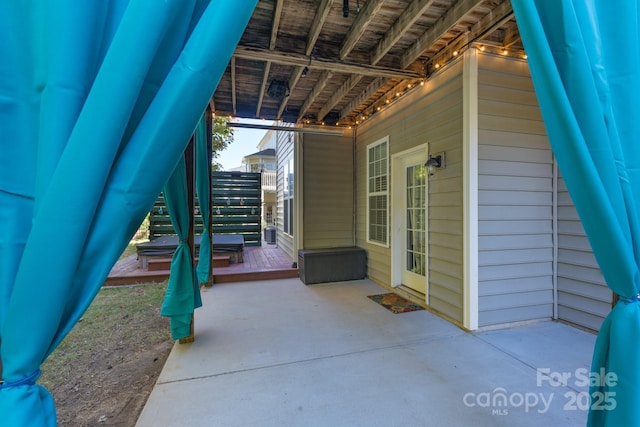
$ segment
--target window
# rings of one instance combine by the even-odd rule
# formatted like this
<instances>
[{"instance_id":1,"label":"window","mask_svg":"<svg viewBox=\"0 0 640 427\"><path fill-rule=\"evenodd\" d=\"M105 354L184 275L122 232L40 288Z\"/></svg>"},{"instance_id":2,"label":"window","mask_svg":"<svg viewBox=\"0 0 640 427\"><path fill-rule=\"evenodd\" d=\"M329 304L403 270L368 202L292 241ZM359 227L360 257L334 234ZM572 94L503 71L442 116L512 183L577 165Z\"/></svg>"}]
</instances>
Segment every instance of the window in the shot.
<instances>
[{"instance_id":1,"label":"window","mask_svg":"<svg viewBox=\"0 0 640 427\"><path fill-rule=\"evenodd\" d=\"M367 163L368 167L367 174L367 238L369 242L388 246L388 136L378 141L367 146Z\"/></svg>"},{"instance_id":2,"label":"window","mask_svg":"<svg viewBox=\"0 0 640 427\"><path fill-rule=\"evenodd\" d=\"M284 208L283 229L286 234L293 236L294 224L294 163L292 157L285 165L283 168L283 179L284 185L283 196Z\"/></svg>"}]
</instances>

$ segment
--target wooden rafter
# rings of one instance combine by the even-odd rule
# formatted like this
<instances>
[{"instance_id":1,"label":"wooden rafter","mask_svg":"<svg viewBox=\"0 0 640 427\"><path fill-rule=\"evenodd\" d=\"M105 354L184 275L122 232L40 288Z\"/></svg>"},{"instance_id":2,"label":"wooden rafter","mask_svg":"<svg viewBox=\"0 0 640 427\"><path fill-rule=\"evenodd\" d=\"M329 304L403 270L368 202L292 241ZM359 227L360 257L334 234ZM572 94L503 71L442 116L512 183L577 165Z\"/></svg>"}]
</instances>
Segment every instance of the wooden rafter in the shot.
<instances>
[{"instance_id":1,"label":"wooden rafter","mask_svg":"<svg viewBox=\"0 0 640 427\"><path fill-rule=\"evenodd\" d=\"M317 117L318 121L322 121L322 120L331 110L348 92L352 90L355 86L363 77L359 75L350 75L346 80L336 92L331 96L327 102L319 111Z\"/></svg>"},{"instance_id":2,"label":"wooden rafter","mask_svg":"<svg viewBox=\"0 0 640 427\"><path fill-rule=\"evenodd\" d=\"M381 40L371 53L370 64L377 64L384 56L410 28L428 9L433 4L435 0L414 0L400 16L392 26L385 34Z\"/></svg>"},{"instance_id":3,"label":"wooden rafter","mask_svg":"<svg viewBox=\"0 0 640 427\"><path fill-rule=\"evenodd\" d=\"M299 111L298 120L301 120L317 97L324 89L326 85L333 76L332 72L325 71L323 72L313 88L305 100L305 101Z\"/></svg>"},{"instance_id":4,"label":"wooden rafter","mask_svg":"<svg viewBox=\"0 0 640 427\"><path fill-rule=\"evenodd\" d=\"M241 58L262 61L269 61L280 64L294 66L306 66L312 68L348 74L358 74L377 77L382 76L392 78L410 78L421 77L420 73L410 70L403 70L387 67L375 66L343 61L339 61L323 58L311 58L300 54L279 52L263 49L244 46L238 46L234 54L234 58Z\"/></svg>"},{"instance_id":5,"label":"wooden rafter","mask_svg":"<svg viewBox=\"0 0 640 427\"><path fill-rule=\"evenodd\" d=\"M419 58L423 51L427 49L432 45L463 19L469 12L483 2L480 0L461 0L441 17L433 26L420 36L416 42L411 47L406 50L402 56L401 67L406 68ZM341 111L340 118L343 118L356 108L370 96L386 83L385 81L378 79L368 86L365 91L353 100ZM485 29L492 24L487 22L493 19L483 19L473 28L476 30L471 33L480 34L480 27ZM499 5L494 11L501 12L505 9L511 10L511 3L508 1ZM502 18L504 13L495 15L493 10L489 15L491 17L498 15ZM467 33L464 37L470 37ZM482 25L478 25L481 21ZM398 21L403 17L401 16Z\"/></svg>"},{"instance_id":6,"label":"wooden rafter","mask_svg":"<svg viewBox=\"0 0 640 427\"><path fill-rule=\"evenodd\" d=\"M502 26L513 17L513 10L510 1L506 1L498 6L472 26L470 30L460 35L455 39L449 42L447 48L443 49L431 58L425 65L428 66L444 61L451 58L453 50L459 50L486 34L490 34L498 28Z\"/></svg>"},{"instance_id":7,"label":"wooden rafter","mask_svg":"<svg viewBox=\"0 0 640 427\"><path fill-rule=\"evenodd\" d=\"M484 2L484 0L461 0L450 9L428 30L420 36L412 46L406 50L402 56L401 63L401 68L405 69L420 57L421 54L456 25L472 10Z\"/></svg>"},{"instance_id":8,"label":"wooden rafter","mask_svg":"<svg viewBox=\"0 0 640 427\"><path fill-rule=\"evenodd\" d=\"M350 101L348 105L341 110L340 117L341 118L345 117L355 110L359 106L363 103L377 91L381 87L388 81L384 78L377 78L370 83L360 94Z\"/></svg>"},{"instance_id":9,"label":"wooden rafter","mask_svg":"<svg viewBox=\"0 0 640 427\"><path fill-rule=\"evenodd\" d=\"M346 35L341 48L339 56L341 60L347 57L355 46L366 29L382 6L383 4L383 0L369 0L363 8L358 14L354 22Z\"/></svg>"},{"instance_id":10,"label":"wooden rafter","mask_svg":"<svg viewBox=\"0 0 640 427\"><path fill-rule=\"evenodd\" d=\"M273 51L275 49L278 31L278 29L283 8L284 0L277 0L274 10L269 46L269 50ZM256 117L259 117L262 104L267 87L268 78L271 66L271 62L267 61L264 71L258 100L256 110Z\"/></svg>"},{"instance_id":11,"label":"wooden rafter","mask_svg":"<svg viewBox=\"0 0 640 427\"><path fill-rule=\"evenodd\" d=\"M271 66L271 62L267 61L265 64L265 68L263 74L259 95L256 110L256 117L259 117L262 104L267 87L268 79L270 71Z\"/></svg>"},{"instance_id":12,"label":"wooden rafter","mask_svg":"<svg viewBox=\"0 0 640 427\"><path fill-rule=\"evenodd\" d=\"M341 60L347 57L371 22L382 6L383 0L370 0L359 13L345 37L340 52L340 58ZM320 92L316 87L321 85L317 84L305 101L303 107L298 114L298 121L304 116L316 97ZM320 110L317 118L320 122L342 97L338 97L334 94L324 106ZM340 92L345 89L345 84L350 85L347 92L353 88L362 77L358 77L350 76L342 86ZM322 81L323 89L327 81Z\"/></svg>"},{"instance_id":13,"label":"wooden rafter","mask_svg":"<svg viewBox=\"0 0 640 427\"><path fill-rule=\"evenodd\" d=\"M310 29L307 45L305 51L305 55L311 57L312 52L327 17L331 8L332 0L323 0L319 6ZM289 87L292 92L302 75L305 66L296 66L292 72L289 79ZM285 97L281 103L278 110L277 117L280 118L288 102L289 97Z\"/></svg>"},{"instance_id":14,"label":"wooden rafter","mask_svg":"<svg viewBox=\"0 0 640 427\"><path fill-rule=\"evenodd\" d=\"M236 91L236 58L232 56L231 61L231 88L232 104L233 116L237 115Z\"/></svg>"},{"instance_id":15,"label":"wooden rafter","mask_svg":"<svg viewBox=\"0 0 640 427\"><path fill-rule=\"evenodd\" d=\"M414 0L401 15L383 37L374 49L372 50L370 64L375 66L411 26L432 4L435 0ZM318 114L318 121L322 120L331 110L337 104L357 85L363 76L351 76L320 110Z\"/></svg>"},{"instance_id":16,"label":"wooden rafter","mask_svg":"<svg viewBox=\"0 0 640 427\"><path fill-rule=\"evenodd\" d=\"M503 40L503 45L506 49L507 48L520 41L520 36L518 31L516 27L514 26L510 26L505 32Z\"/></svg>"},{"instance_id":17,"label":"wooden rafter","mask_svg":"<svg viewBox=\"0 0 640 427\"><path fill-rule=\"evenodd\" d=\"M390 95L386 90L400 81L415 83L417 79L423 79L433 71L436 64L443 65L451 59L456 51L461 52L471 45L488 45L494 51L499 47L506 47L514 54L523 49L511 8L511 0L365 0L360 2L362 7L345 18L338 10L338 0L320 0L301 2L293 0L261 0L243 38L243 43L236 51L229 70L215 95L215 105L225 114L302 121L313 116L313 122L325 121L336 112L341 123L358 113L373 110ZM279 79L284 78L292 96L285 96L265 110L268 88L277 68ZM247 97L254 98L248 109L241 100ZM283 28L291 36L282 40ZM303 81L305 98L299 98ZM290 26L288 20L299 21ZM430 24L423 22L428 15Z\"/></svg>"}]
</instances>

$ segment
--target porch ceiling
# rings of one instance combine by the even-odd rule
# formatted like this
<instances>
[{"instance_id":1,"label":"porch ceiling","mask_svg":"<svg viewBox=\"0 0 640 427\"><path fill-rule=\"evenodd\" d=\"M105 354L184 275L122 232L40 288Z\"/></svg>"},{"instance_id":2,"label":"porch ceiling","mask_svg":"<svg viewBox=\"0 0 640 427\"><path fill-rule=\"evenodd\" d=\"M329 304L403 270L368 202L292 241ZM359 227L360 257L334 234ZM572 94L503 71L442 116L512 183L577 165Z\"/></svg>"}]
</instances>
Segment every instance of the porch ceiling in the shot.
<instances>
[{"instance_id":1,"label":"porch ceiling","mask_svg":"<svg viewBox=\"0 0 640 427\"><path fill-rule=\"evenodd\" d=\"M509 54L522 55L523 51L510 0L348 0L348 17L343 16L344 0L260 0L211 102L216 114L247 118L260 118L305 124L355 124L370 115L413 85L418 84L464 49L476 43L497 53L508 48Z\"/></svg>"}]
</instances>

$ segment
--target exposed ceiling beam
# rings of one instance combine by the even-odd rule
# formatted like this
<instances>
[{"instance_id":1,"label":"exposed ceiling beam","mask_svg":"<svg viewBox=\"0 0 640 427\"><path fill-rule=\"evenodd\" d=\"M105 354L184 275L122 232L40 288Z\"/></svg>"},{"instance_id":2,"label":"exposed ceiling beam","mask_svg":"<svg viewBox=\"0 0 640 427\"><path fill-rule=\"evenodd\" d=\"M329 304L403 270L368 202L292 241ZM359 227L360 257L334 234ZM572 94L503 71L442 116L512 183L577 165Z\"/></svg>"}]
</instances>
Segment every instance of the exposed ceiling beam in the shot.
<instances>
[{"instance_id":1,"label":"exposed ceiling beam","mask_svg":"<svg viewBox=\"0 0 640 427\"><path fill-rule=\"evenodd\" d=\"M351 91L356 84L360 81L362 77L358 75L350 75L337 91L332 95L324 106L320 110L317 115L318 121L322 121L324 118L331 110L347 93Z\"/></svg>"},{"instance_id":2,"label":"exposed ceiling beam","mask_svg":"<svg viewBox=\"0 0 640 427\"><path fill-rule=\"evenodd\" d=\"M269 45L269 50L275 50L279 24L283 8L284 0L277 0L275 5ZM259 97L256 109L256 117L259 117L263 99L267 86L268 79L271 66L271 62L267 61L263 74L262 83L260 89Z\"/></svg>"},{"instance_id":3,"label":"exposed ceiling beam","mask_svg":"<svg viewBox=\"0 0 640 427\"><path fill-rule=\"evenodd\" d=\"M237 115L236 91L236 61L235 57L232 57L231 60L231 90L232 102L233 116Z\"/></svg>"},{"instance_id":4,"label":"exposed ceiling beam","mask_svg":"<svg viewBox=\"0 0 640 427\"><path fill-rule=\"evenodd\" d=\"M265 64L265 69L264 69L262 81L259 93L255 116L259 118L262 104L267 87L268 79L270 71L271 66L271 62L267 61Z\"/></svg>"},{"instance_id":5,"label":"exposed ceiling beam","mask_svg":"<svg viewBox=\"0 0 640 427\"><path fill-rule=\"evenodd\" d=\"M483 2L480 0L461 0L447 12L409 48L405 52L402 57L401 63L401 67L405 68L418 59L422 52L428 48L438 40L460 21L474 8ZM349 114L364 102L386 83L384 80L376 79L357 97L341 110L340 119ZM510 1L505 1L488 14L489 18L496 16L504 17L504 9L512 11ZM487 21L492 20L485 17L479 23L474 26L476 33L480 32L480 27L485 28L490 25ZM381 46L387 36L385 36L378 46ZM397 22L408 17L403 18L404 12ZM411 9L415 2L414 1L407 10ZM477 25L483 22L483 25Z\"/></svg>"},{"instance_id":6,"label":"exposed ceiling beam","mask_svg":"<svg viewBox=\"0 0 640 427\"><path fill-rule=\"evenodd\" d=\"M386 67L368 65L351 62L331 60L324 58L311 58L300 54L271 51L264 49L242 46L238 46L234 54L234 58L239 58L262 61L269 61L280 64L294 66L306 66L317 69L348 74L359 74L367 76L395 78L418 78L422 76L419 73L411 70L403 70Z\"/></svg>"},{"instance_id":7,"label":"exposed ceiling beam","mask_svg":"<svg viewBox=\"0 0 640 427\"><path fill-rule=\"evenodd\" d=\"M506 49L507 48L520 41L520 37L519 33L517 29L514 24L514 26L509 27L505 32L503 40L503 45Z\"/></svg>"},{"instance_id":8,"label":"exposed ceiling beam","mask_svg":"<svg viewBox=\"0 0 640 427\"><path fill-rule=\"evenodd\" d=\"M331 5L333 0L322 0L318 8L316 15L312 24L310 28L309 35L305 52L307 56L311 55L314 47L319 36L325 21L331 9Z\"/></svg>"},{"instance_id":9,"label":"exposed ceiling beam","mask_svg":"<svg viewBox=\"0 0 640 427\"><path fill-rule=\"evenodd\" d=\"M420 57L424 51L430 47L463 19L472 10L482 4L485 0L460 0L451 8L428 30L419 37L414 44L403 53L400 66L405 69Z\"/></svg>"},{"instance_id":10,"label":"exposed ceiling beam","mask_svg":"<svg viewBox=\"0 0 640 427\"><path fill-rule=\"evenodd\" d=\"M414 0L403 12L392 26L386 33L371 53L370 64L377 64L396 43L427 10L436 0Z\"/></svg>"},{"instance_id":11,"label":"exposed ceiling beam","mask_svg":"<svg viewBox=\"0 0 640 427\"><path fill-rule=\"evenodd\" d=\"M277 35L281 16L283 8L284 0L277 0L274 10L273 17L273 21L271 31L270 41L269 46L269 50L274 50L276 46Z\"/></svg>"},{"instance_id":12,"label":"exposed ceiling beam","mask_svg":"<svg viewBox=\"0 0 640 427\"><path fill-rule=\"evenodd\" d=\"M305 55L311 57L312 53L325 21L331 9L332 0L323 0L319 6L310 29L305 51ZM304 68L303 66L296 66L291 73L289 80L289 86L291 92L294 89L302 75ZM282 101L279 107L277 117L280 118L289 100L289 97L285 97Z\"/></svg>"},{"instance_id":13,"label":"exposed ceiling beam","mask_svg":"<svg viewBox=\"0 0 640 427\"><path fill-rule=\"evenodd\" d=\"M227 127L251 129L272 130L291 132L326 135L344 135L344 129L337 130L321 129L305 127L289 126L267 125L237 122L226 122Z\"/></svg>"},{"instance_id":14,"label":"exposed ceiling beam","mask_svg":"<svg viewBox=\"0 0 640 427\"><path fill-rule=\"evenodd\" d=\"M473 42L487 35L492 33L498 28L502 26L513 17L513 10L510 1L505 1L499 5L470 28L470 30L460 35L453 40L449 41L448 45L429 59L425 66L430 69L434 64L445 62L452 58L454 50L461 50Z\"/></svg>"},{"instance_id":15,"label":"exposed ceiling beam","mask_svg":"<svg viewBox=\"0 0 640 427\"><path fill-rule=\"evenodd\" d=\"M333 74L332 72L324 71L305 100L298 114L298 120L301 120L304 116L317 97L324 89L329 80L332 78Z\"/></svg>"},{"instance_id":16,"label":"exposed ceiling beam","mask_svg":"<svg viewBox=\"0 0 640 427\"><path fill-rule=\"evenodd\" d=\"M368 99L371 96L381 87L388 81L384 78L378 78L373 81L357 96L350 101L349 104L342 109L340 115L340 119L344 118L352 112Z\"/></svg>"},{"instance_id":17,"label":"exposed ceiling beam","mask_svg":"<svg viewBox=\"0 0 640 427\"><path fill-rule=\"evenodd\" d=\"M367 3L357 16L345 37L342 47L340 51L339 57L342 61L349 54L375 15L381 7L383 2L380 0L374 0ZM332 75L331 73L325 72L321 76L319 81L307 98L299 113L298 120L302 118L315 99L324 88L327 82ZM326 115L341 98L337 98L334 94L330 99L320 110L316 120L321 121ZM353 81L353 85L348 89L350 90L359 81L361 77L355 78L351 75L348 81Z\"/></svg>"},{"instance_id":18,"label":"exposed ceiling beam","mask_svg":"<svg viewBox=\"0 0 640 427\"><path fill-rule=\"evenodd\" d=\"M404 11L372 51L370 62L371 65L376 65L419 17L433 4L434 0L414 0ZM358 84L362 77L354 75L350 77L320 110L318 114L318 120L321 121L331 110L338 103Z\"/></svg>"},{"instance_id":19,"label":"exposed ceiling beam","mask_svg":"<svg viewBox=\"0 0 640 427\"><path fill-rule=\"evenodd\" d=\"M382 6L383 4L383 0L369 0L363 8L357 15L342 44L339 56L341 60L347 57L355 46L366 29Z\"/></svg>"}]
</instances>

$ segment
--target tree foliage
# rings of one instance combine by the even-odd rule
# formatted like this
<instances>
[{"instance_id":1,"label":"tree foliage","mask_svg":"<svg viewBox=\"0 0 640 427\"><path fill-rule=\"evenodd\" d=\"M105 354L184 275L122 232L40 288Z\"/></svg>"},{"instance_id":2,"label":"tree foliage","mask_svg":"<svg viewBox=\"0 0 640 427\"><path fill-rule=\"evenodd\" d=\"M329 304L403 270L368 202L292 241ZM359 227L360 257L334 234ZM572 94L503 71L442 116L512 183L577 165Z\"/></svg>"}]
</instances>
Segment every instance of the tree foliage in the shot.
<instances>
[{"instance_id":1,"label":"tree foliage","mask_svg":"<svg viewBox=\"0 0 640 427\"><path fill-rule=\"evenodd\" d=\"M227 117L213 116L212 141L212 170L220 170L223 168L221 164L216 161L222 151L226 149L234 140L234 129L226 125L231 120Z\"/></svg>"}]
</instances>

